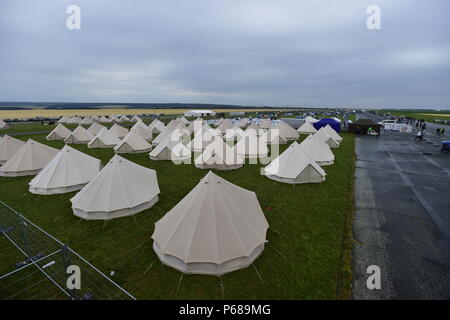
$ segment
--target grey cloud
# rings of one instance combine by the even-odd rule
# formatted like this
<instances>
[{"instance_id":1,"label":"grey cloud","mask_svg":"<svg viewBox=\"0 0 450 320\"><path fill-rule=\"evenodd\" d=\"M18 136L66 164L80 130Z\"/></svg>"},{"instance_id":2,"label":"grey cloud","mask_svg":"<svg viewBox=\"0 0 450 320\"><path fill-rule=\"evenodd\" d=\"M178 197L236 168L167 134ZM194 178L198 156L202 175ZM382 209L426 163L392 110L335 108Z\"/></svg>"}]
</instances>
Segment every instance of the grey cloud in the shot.
<instances>
[{"instance_id":1,"label":"grey cloud","mask_svg":"<svg viewBox=\"0 0 450 320\"><path fill-rule=\"evenodd\" d=\"M432 2L390 1L353 1L229 0L208 1L204 0L100 1L3 0L0 5L0 70L0 101L61 101L100 102L106 101L129 102L181 102L230 103L248 105L301 106L348 106L449 107L450 98L449 87L450 56L448 0L437 0ZM380 5L382 12L382 31L368 31L365 25L367 16L365 10L370 3ZM82 12L82 29L77 31L66 30L66 7L70 4L80 5Z\"/></svg>"}]
</instances>

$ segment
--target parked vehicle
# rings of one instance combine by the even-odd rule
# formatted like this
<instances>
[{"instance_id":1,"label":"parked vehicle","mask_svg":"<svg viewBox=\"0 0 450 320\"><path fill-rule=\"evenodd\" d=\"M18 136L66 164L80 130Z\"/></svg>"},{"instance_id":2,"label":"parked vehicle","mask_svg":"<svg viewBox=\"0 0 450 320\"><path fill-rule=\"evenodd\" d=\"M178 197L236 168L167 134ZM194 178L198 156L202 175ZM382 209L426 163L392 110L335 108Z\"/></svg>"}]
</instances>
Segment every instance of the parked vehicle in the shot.
<instances>
[{"instance_id":1,"label":"parked vehicle","mask_svg":"<svg viewBox=\"0 0 450 320\"><path fill-rule=\"evenodd\" d=\"M397 122L394 120L383 120L377 123L383 125L390 124L394 124Z\"/></svg>"}]
</instances>

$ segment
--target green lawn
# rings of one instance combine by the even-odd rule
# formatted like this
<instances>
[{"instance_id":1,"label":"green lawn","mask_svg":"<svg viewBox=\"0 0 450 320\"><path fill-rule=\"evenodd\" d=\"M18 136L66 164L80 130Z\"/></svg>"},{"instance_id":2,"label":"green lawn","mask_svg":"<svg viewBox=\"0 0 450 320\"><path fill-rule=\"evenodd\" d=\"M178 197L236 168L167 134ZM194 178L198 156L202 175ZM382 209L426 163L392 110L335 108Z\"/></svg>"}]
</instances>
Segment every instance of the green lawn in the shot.
<instances>
[{"instance_id":1,"label":"green lawn","mask_svg":"<svg viewBox=\"0 0 450 320\"><path fill-rule=\"evenodd\" d=\"M215 173L240 186L256 192L270 226L267 237L269 241L262 255L255 261L254 266L219 277L194 275L185 275L160 263L152 249L151 235L156 222L192 189L208 171L197 169L192 165L175 165L168 161L150 161L148 154L124 155L127 159L156 170L161 191L159 202L152 208L131 217L117 219L106 223L99 221L86 221L72 215L70 199L75 193L47 196L34 195L28 192L28 183L32 177L0 178L0 199L20 212L32 221L65 243L107 274L111 271L116 271L113 279L139 299L325 299L350 298L351 270L349 255L349 233L353 211L354 157L354 135L343 133L344 140L339 149L333 149L336 157L335 165L324 167L327 173L327 181L321 184L291 185L275 182L259 174L261 165L245 165L242 169ZM1 271L11 270L10 261L16 261L16 249L0 241ZM114 155L111 149L89 149L84 145L72 145L77 149L100 159L104 164ZM30 138L61 149L64 143L56 141L45 141L45 134L29 136L18 136L23 140Z\"/></svg>"},{"instance_id":2,"label":"green lawn","mask_svg":"<svg viewBox=\"0 0 450 320\"><path fill-rule=\"evenodd\" d=\"M424 119L424 120L429 122L433 122L436 120L450 120L450 110L442 111L432 111L434 110L426 111L427 110L422 111L400 110L380 110L381 113L390 113L391 115L398 116L412 117L418 119Z\"/></svg>"}]
</instances>

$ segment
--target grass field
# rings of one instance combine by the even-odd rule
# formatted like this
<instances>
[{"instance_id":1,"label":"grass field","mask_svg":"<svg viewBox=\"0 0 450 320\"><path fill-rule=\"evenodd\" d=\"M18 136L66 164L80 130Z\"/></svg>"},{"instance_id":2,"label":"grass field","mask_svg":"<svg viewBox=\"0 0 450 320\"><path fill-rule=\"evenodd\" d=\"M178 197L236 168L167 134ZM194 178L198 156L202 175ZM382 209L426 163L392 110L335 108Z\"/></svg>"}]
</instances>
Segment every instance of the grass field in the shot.
<instances>
[{"instance_id":1,"label":"grass field","mask_svg":"<svg viewBox=\"0 0 450 320\"><path fill-rule=\"evenodd\" d=\"M107 116L112 115L129 115L152 114L183 114L190 109L175 109L171 108L165 109L125 109L111 108L105 109L67 109L53 110L43 109L21 110L0 110L0 118L8 119L9 118L22 118L45 117L53 118L51 117L72 116L99 116L103 115ZM250 109L207 109L212 110L218 113L241 112L273 111L294 110L296 109Z\"/></svg>"},{"instance_id":2,"label":"grass field","mask_svg":"<svg viewBox=\"0 0 450 320\"><path fill-rule=\"evenodd\" d=\"M450 120L450 114L448 110L439 112L438 111L434 112L428 112L406 111L398 110L394 111L390 110L384 110L384 112L388 112L393 115L398 116L406 116L413 117L417 119L422 119L422 118L426 121L430 122L434 122L434 120Z\"/></svg>"},{"instance_id":3,"label":"grass field","mask_svg":"<svg viewBox=\"0 0 450 320\"><path fill-rule=\"evenodd\" d=\"M116 271L113 279L139 299L323 299L350 298L351 274L350 258L351 242L351 219L353 212L354 159L354 136L343 133L344 139L339 149L333 149L336 157L335 165L324 167L327 173L327 181L321 184L291 185L275 182L259 174L260 165L245 165L242 169L215 173L244 188L255 191L269 223L268 243L263 253L252 266L220 277L193 275L184 275L162 264L153 251L150 237L156 222L191 190L208 171L197 169L192 165L176 165L168 161L150 161L148 154L124 155L127 159L156 170L161 191L159 202L152 208L131 217L117 219L107 222L82 220L72 214L70 199L75 193L47 196L34 195L28 192L28 183L32 177L0 178L0 199L65 243L107 274L111 271ZM18 255L17 250L0 238L0 275L12 269ZM89 149L84 145L73 145L78 149L102 160L104 164L114 155L111 149ZM17 137L23 140L30 138L61 149L64 143L56 141L45 141L45 134Z\"/></svg>"},{"instance_id":4,"label":"grass field","mask_svg":"<svg viewBox=\"0 0 450 320\"><path fill-rule=\"evenodd\" d=\"M446 118L450 118L450 114L434 114L426 113L422 113L420 114L426 116L437 117L435 116Z\"/></svg>"}]
</instances>

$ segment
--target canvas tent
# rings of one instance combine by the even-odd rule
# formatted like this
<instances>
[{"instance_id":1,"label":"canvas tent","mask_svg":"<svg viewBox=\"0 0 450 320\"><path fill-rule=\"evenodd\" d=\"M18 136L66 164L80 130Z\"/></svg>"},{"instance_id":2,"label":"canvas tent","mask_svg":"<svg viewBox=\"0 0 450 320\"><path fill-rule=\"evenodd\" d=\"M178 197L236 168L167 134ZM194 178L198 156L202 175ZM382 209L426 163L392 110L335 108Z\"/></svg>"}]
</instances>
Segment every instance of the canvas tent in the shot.
<instances>
[{"instance_id":1,"label":"canvas tent","mask_svg":"<svg viewBox=\"0 0 450 320\"><path fill-rule=\"evenodd\" d=\"M119 138L123 138L124 137L128 134L129 130L123 127L116 123L108 130L112 133L112 134Z\"/></svg>"},{"instance_id":2,"label":"canvas tent","mask_svg":"<svg viewBox=\"0 0 450 320\"><path fill-rule=\"evenodd\" d=\"M177 128L186 128L186 126L183 121L180 120L180 118L177 118L172 120L166 125L166 129L171 130L173 130Z\"/></svg>"},{"instance_id":3,"label":"canvas tent","mask_svg":"<svg viewBox=\"0 0 450 320\"><path fill-rule=\"evenodd\" d=\"M103 128L107 128L106 127L97 122L94 122L87 130L94 136L98 134Z\"/></svg>"},{"instance_id":4,"label":"canvas tent","mask_svg":"<svg viewBox=\"0 0 450 320\"><path fill-rule=\"evenodd\" d=\"M84 118L79 122L79 124L86 125L90 125L94 123L94 121L92 117L88 116Z\"/></svg>"},{"instance_id":5,"label":"canvas tent","mask_svg":"<svg viewBox=\"0 0 450 320\"><path fill-rule=\"evenodd\" d=\"M164 123L157 119L154 119L150 124L148 127L150 131L154 134L158 134L165 130L165 126Z\"/></svg>"},{"instance_id":6,"label":"canvas tent","mask_svg":"<svg viewBox=\"0 0 450 320\"><path fill-rule=\"evenodd\" d=\"M216 128L212 128L207 124L206 123L203 127L203 130L208 130L209 133L213 136L222 137L222 134L220 130Z\"/></svg>"},{"instance_id":7,"label":"canvas tent","mask_svg":"<svg viewBox=\"0 0 450 320\"><path fill-rule=\"evenodd\" d=\"M99 120L101 123L107 123L111 121L106 117L106 116L102 115Z\"/></svg>"},{"instance_id":8,"label":"canvas tent","mask_svg":"<svg viewBox=\"0 0 450 320\"><path fill-rule=\"evenodd\" d=\"M314 123L313 126L318 130L320 130L320 128L330 125L332 129L333 129L338 133L340 132L341 124L341 123L331 118L324 118Z\"/></svg>"},{"instance_id":9,"label":"canvas tent","mask_svg":"<svg viewBox=\"0 0 450 320\"><path fill-rule=\"evenodd\" d=\"M278 129L272 128L273 129L266 130L260 138L261 139L267 144L272 145L287 144L287 139L279 134L280 133Z\"/></svg>"},{"instance_id":10,"label":"canvas tent","mask_svg":"<svg viewBox=\"0 0 450 320\"><path fill-rule=\"evenodd\" d=\"M200 130L194 134L194 137L186 146L188 149L194 152L203 152L206 146L210 144L215 137L210 131L211 130Z\"/></svg>"},{"instance_id":11,"label":"canvas tent","mask_svg":"<svg viewBox=\"0 0 450 320\"><path fill-rule=\"evenodd\" d=\"M311 183L319 183L325 181L326 172L305 153L298 143L294 141L287 149L267 166L265 167L263 171L266 176L271 179L279 182L292 184Z\"/></svg>"},{"instance_id":12,"label":"canvas tent","mask_svg":"<svg viewBox=\"0 0 450 320\"><path fill-rule=\"evenodd\" d=\"M4 121L1 119L0 120L0 129L6 129L10 128L9 124Z\"/></svg>"},{"instance_id":13,"label":"canvas tent","mask_svg":"<svg viewBox=\"0 0 450 320\"><path fill-rule=\"evenodd\" d=\"M177 118L174 122L172 126L171 127L172 130L179 129L186 130L184 131L188 132L186 124L179 118Z\"/></svg>"},{"instance_id":14,"label":"canvas tent","mask_svg":"<svg viewBox=\"0 0 450 320\"><path fill-rule=\"evenodd\" d=\"M91 140L88 144L88 148L112 148L121 142L121 140L105 127Z\"/></svg>"},{"instance_id":15,"label":"canvas tent","mask_svg":"<svg viewBox=\"0 0 450 320\"><path fill-rule=\"evenodd\" d=\"M14 154L26 143L23 141L6 135L1 138L0 143L0 165L4 164L6 162L14 156Z\"/></svg>"},{"instance_id":16,"label":"canvas tent","mask_svg":"<svg viewBox=\"0 0 450 320\"><path fill-rule=\"evenodd\" d=\"M116 153L140 153L149 152L152 147L141 135L134 131L130 131L130 133L121 141L113 148Z\"/></svg>"},{"instance_id":17,"label":"canvas tent","mask_svg":"<svg viewBox=\"0 0 450 320\"><path fill-rule=\"evenodd\" d=\"M305 121L304 119L294 118L282 118L278 120L281 121L287 124L296 130L298 130L299 127L305 123Z\"/></svg>"},{"instance_id":18,"label":"canvas tent","mask_svg":"<svg viewBox=\"0 0 450 320\"><path fill-rule=\"evenodd\" d=\"M246 129L250 124L250 122L248 118L243 118L245 119L241 119L238 124L239 127L243 129Z\"/></svg>"},{"instance_id":19,"label":"canvas tent","mask_svg":"<svg viewBox=\"0 0 450 320\"><path fill-rule=\"evenodd\" d=\"M190 122L183 116L182 116L178 118L182 123L184 123L185 126L189 124Z\"/></svg>"},{"instance_id":20,"label":"canvas tent","mask_svg":"<svg viewBox=\"0 0 450 320\"><path fill-rule=\"evenodd\" d=\"M339 143L332 137L328 134L324 128L322 128L318 130L318 132L313 135L315 138L319 139L329 145L330 148L337 148L339 147Z\"/></svg>"},{"instance_id":21,"label":"canvas tent","mask_svg":"<svg viewBox=\"0 0 450 320\"><path fill-rule=\"evenodd\" d=\"M143 120L139 117L136 115L134 115L131 120L131 122L143 122Z\"/></svg>"},{"instance_id":22,"label":"canvas tent","mask_svg":"<svg viewBox=\"0 0 450 320\"><path fill-rule=\"evenodd\" d=\"M261 129L268 130L266 129L270 129L272 128L272 124L271 120L267 119L263 119L262 121L258 123L258 127Z\"/></svg>"},{"instance_id":23,"label":"canvas tent","mask_svg":"<svg viewBox=\"0 0 450 320\"><path fill-rule=\"evenodd\" d=\"M157 145L162 141L168 136L171 135L172 131L168 129L164 129L163 131L156 136L157 137L152 140L152 145L156 146Z\"/></svg>"},{"instance_id":24,"label":"canvas tent","mask_svg":"<svg viewBox=\"0 0 450 320\"><path fill-rule=\"evenodd\" d=\"M269 226L254 192L244 189L221 178L210 171L182 200L156 223L154 232L152 236L154 250L161 262L184 273L216 275L222 275L249 266L263 252L266 241L266 233Z\"/></svg>"},{"instance_id":25,"label":"canvas tent","mask_svg":"<svg viewBox=\"0 0 450 320\"><path fill-rule=\"evenodd\" d=\"M181 140L184 136L189 136L189 138L191 134L181 123L181 129L177 124L175 127L171 125L171 128L167 127L154 139L152 140L152 144L155 145L159 144L162 141L167 137L169 136L173 139L177 139Z\"/></svg>"},{"instance_id":26,"label":"canvas tent","mask_svg":"<svg viewBox=\"0 0 450 320\"><path fill-rule=\"evenodd\" d=\"M279 135L284 138L282 139L289 140L295 140L299 139L299 133L294 128L282 121L280 121L274 128L279 130Z\"/></svg>"},{"instance_id":27,"label":"canvas tent","mask_svg":"<svg viewBox=\"0 0 450 320\"><path fill-rule=\"evenodd\" d=\"M125 115L123 115L119 118L121 122L131 122L131 120Z\"/></svg>"},{"instance_id":28,"label":"canvas tent","mask_svg":"<svg viewBox=\"0 0 450 320\"><path fill-rule=\"evenodd\" d=\"M307 116L304 120L306 121L304 122L314 123L319 121L319 120L311 116Z\"/></svg>"},{"instance_id":29,"label":"canvas tent","mask_svg":"<svg viewBox=\"0 0 450 320\"><path fill-rule=\"evenodd\" d=\"M255 135L259 136L263 134L264 132L264 130L260 129L256 123L251 123L246 129L245 131L246 133Z\"/></svg>"},{"instance_id":30,"label":"canvas tent","mask_svg":"<svg viewBox=\"0 0 450 320\"><path fill-rule=\"evenodd\" d=\"M178 122L174 119L171 119L165 126L166 129L170 129L174 128L177 123Z\"/></svg>"},{"instance_id":31,"label":"canvas tent","mask_svg":"<svg viewBox=\"0 0 450 320\"><path fill-rule=\"evenodd\" d=\"M64 141L67 137L69 137L72 132L62 124L58 124L46 137L46 140L60 140Z\"/></svg>"},{"instance_id":32,"label":"canvas tent","mask_svg":"<svg viewBox=\"0 0 450 320\"><path fill-rule=\"evenodd\" d=\"M222 134L225 134L228 129L232 129L234 127L232 122L230 120L226 119L225 119L220 122L220 123L217 127L218 131L219 129Z\"/></svg>"},{"instance_id":33,"label":"canvas tent","mask_svg":"<svg viewBox=\"0 0 450 320\"><path fill-rule=\"evenodd\" d=\"M200 118L194 119L196 120L191 121L187 128L191 133L195 133L201 130L203 126L203 120Z\"/></svg>"},{"instance_id":34,"label":"canvas tent","mask_svg":"<svg viewBox=\"0 0 450 320\"><path fill-rule=\"evenodd\" d=\"M254 134L248 133L238 141L234 147L236 148L237 154L243 157L248 158L262 158L267 156L269 151L267 147L266 141L265 141Z\"/></svg>"},{"instance_id":35,"label":"canvas tent","mask_svg":"<svg viewBox=\"0 0 450 320\"><path fill-rule=\"evenodd\" d=\"M112 123L114 122L117 123L123 122L120 117L119 115L111 115L109 119L109 122Z\"/></svg>"},{"instance_id":36,"label":"canvas tent","mask_svg":"<svg viewBox=\"0 0 450 320\"><path fill-rule=\"evenodd\" d=\"M191 151L178 139L170 134L167 134L162 140L149 154L151 160L167 160L178 161L190 159L191 155Z\"/></svg>"},{"instance_id":37,"label":"canvas tent","mask_svg":"<svg viewBox=\"0 0 450 320\"><path fill-rule=\"evenodd\" d=\"M71 117L70 117L67 123L70 124L80 124L80 123L82 119L82 118L77 116L73 116Z\"/></svg>"},{"instance_id":38,"label":"canvas tent","mask_svg":"<svg viewBox=\"0 0 450 320\"><path fill-rule=\"evenodd\" d=\"M344 140L343 139L333 128L328 125L322 128L335 140L339 143L340 143Z\"/></svg>"},{"instance_id":39,"label":"canvas tent","mask_svg":"<svg viewBox=\"0 0 450 320\"><path fill-rule=\"evenodd\" d=\"M234 126L233 128L226 130L224 137L226 141L236 141L240 140L240 138L246 135L245 131L240 128L239 126Z\"/></svg>"},{"instance_id":40,"label":"canvas tent","mask_svg":"<svg viewBox=\"0 0 450 320\"><path fill-rule=\"evenodd\" d=\"M231 147L223 141L221 137L216 137L205 149L201 155L195 159L194 163L196 168L203 169L228 170L233 170L242 167L244 163L244 159L240 156L236 154L235 149Z\"/></svg>"},{"instance_id":41,"label":"canvas tent","mask_svg":"<svg viewBox=\"0 0 450 320\"><path fill-rule=\"evenodd\" d=\"M63 141L68 144L86 144L90 141L92 140L93 136L89 131L80 125Z\"/></svg>"},{"instance_id":42,"label":"canvas tent","mask_svg":"<svg viewBox=\"0 0 450 320\"><path fill-rule=\"evenodd\" d=\"M147 141L151 141L153 138L153 134L143 122L137 122L137 123L133 125L134 126L130 129L130 133L136 133L140 135L143 139Z\"/></svg>"},{"instance_id":43,"label":"canvas tent","mask_svg":"<svg viewBox=\"0 0 450 320\"><path fill-rule=\"evenodd\" d=\"M52 158L59 152L59 150L37 142L30 139L0 168L0 176L12 177L34 175L36 174L49 163Z\"/></svg>"},{"instance_id":44,"label":"canvas tent","mask_svg":"<svg viewBox=\"0 0 450 320\"><path fill-rule=\"evenodd\" d=\"M190 135L189 131L185 128L179 128L169 129L167 128L157 136L152 142L153 145L157 145L161 143L164 139L168 138L168 137L173 140L177 140L181 141L185 137L190 137Z\"/></svg>"},{"instance_id":45,"label":"canvas tent","mask_svg":"<svg viewBox=\"0 0 450 320\"><path fill-rule=\"evenodd\" d=\"M71 199L72 207L74 215L87 220L108 220L120 217L133 215L151 207L158 201L158 195L160 192L157 179L156 171L136 164L116 154L100 172L80 191Z\"/></svg>"},{"instance_id":46,"label":"canvas tent","mask_svg":"<svg viewBox=\"0 0 450 320\"><path fill-rule=\"evenodd\" d=\"M223 116L222 118L221 118L217 120L216 118L215 123L216 127L218 127L224 120Z\"/></svg>"},{"instance_id":47,"label":"canvas tent","mask_svg":"<svg viewBox=\"0 0 450 320\"><path fill-rule=\"evenodd\" d=\"M329 165L333 164L335 159L334 155L329 146L320 139L316 139L311 135L301 142L300 146L309 157L321 166Z\"/></svg>"},{"instance_id":48,"label":"canvas tent","mask_svg":"<svg viewBox=\"0 0 450 320\"><path fill-rule=\"evenodd\" d=\"M58 121L58 123L67 123L65 124L69 123L70 119L70 117L68 116L65 116L61 117Z\"/></svg>"},{"instance_id":49,"label":"canvas tent","mask_svg":"<svg viewBox=\"0 0 450 320\"><path fill-rule=\"evenodd\" d=\"M317 131L314 127L311 122L305 122L304 124L300 126L297 130L299 133L300 134L313 134L317 132Z\"/></svg>"},{"instance_id":50,"label":"canvas tent","mask_svg":"<svg viewBox=\"0 0 450 320\"><path fill-rule=\"evenodd\" d=\"M32 180L29 184L30 186L29 190L31 193L45 195L67 193L79 190L97 175L101 168L101 161L66 145Z\"/></svg>"}]
</instances>

